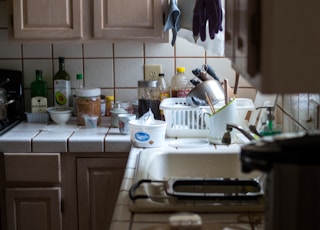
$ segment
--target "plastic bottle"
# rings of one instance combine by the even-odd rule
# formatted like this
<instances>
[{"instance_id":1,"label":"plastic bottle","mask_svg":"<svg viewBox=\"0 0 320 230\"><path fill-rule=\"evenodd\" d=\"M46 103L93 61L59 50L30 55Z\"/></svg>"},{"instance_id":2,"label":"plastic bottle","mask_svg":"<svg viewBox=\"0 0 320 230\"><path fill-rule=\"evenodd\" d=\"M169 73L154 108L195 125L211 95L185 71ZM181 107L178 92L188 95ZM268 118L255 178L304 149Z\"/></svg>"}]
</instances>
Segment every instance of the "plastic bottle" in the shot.
<instances>
[{"instance_id":1,"label":"plastic bottle","mask_svg":"<svg viewBox=\"0 0 320 230\"><path fill-rule=\"evenodd\" d=\"M31 83L31 109L33 113L42 112L47 112L47 83L42 78L42 70L37 70L35 71L36 75L36 79Z\"/></svg>"},{"instance_id":2,"label":"plastic bottle","mask_svg":"<svg viewBox=\"0 0 320 230\"><path fill-rule=\"evenodd\" d=\"M114 106L114 96L110 95L105 97L106 101L106 116L111 116L111 112L110 111Z\"/></svg>"},{"instance_id":3,"label":"plastic bottle","mask_svg":"<svg viewBox=\"0 0 320 230\"><path fill-rule=\"evenodd\" d=\"M165 76L164 73L159 73L159 80L160 96L160 102L162 102L165 98L169 98L170 96L170 90L167 83L165 78L163 77ZM161 120L165 120L163 110L160 110L160 112Z\"/></svg>"},{"instance_id":4,"label":"plastic bottle","mask_svg":"<svg viewBox=\"0 0 320 230\"><path fill-rule=\"evenodd\" d=\"M59 69L57 73L55 74L54 79L54 105L60 107L67 107L71 106L71 99L72 101L71 94L71 86L70 77L69 73L65 71L65 64L64 59L63 57L59 57Z\"/></svg>"},{"instance_id":5,"label":"plastic bottle","mask_svg":"<svg viewBox=\"0 0 320 230\"><path fill-rule=\"evenodd\" d=\"M190 84L189 85L189 80L186 74L185 73L185 67L177 67L177 72L173 77L171 81L171 91L170 96L173 97L187 97L187 96L191 89L192 88Z\"/></svg>"}]
</instances>

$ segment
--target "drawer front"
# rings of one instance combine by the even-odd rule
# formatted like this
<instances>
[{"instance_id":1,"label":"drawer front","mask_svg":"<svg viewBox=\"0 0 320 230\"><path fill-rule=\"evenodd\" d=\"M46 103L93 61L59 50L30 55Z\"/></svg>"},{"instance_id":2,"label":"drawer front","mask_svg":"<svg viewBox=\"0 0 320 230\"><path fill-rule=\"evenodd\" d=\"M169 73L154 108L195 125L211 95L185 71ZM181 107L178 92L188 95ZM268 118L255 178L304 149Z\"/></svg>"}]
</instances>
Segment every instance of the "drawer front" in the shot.
<instances>
[{"instance_id":1,"label":"drawer front","mask_svg":"<svg viewBox=\"0 0 320 230\"><path fill-rule=\"evenodd\" d=\"M38 154L30 153L4 153L5 180L8 182L36 182L53 183L57 183L61 182L60 157L60 153L36 153Z\"/></svg>"}]
</instances>

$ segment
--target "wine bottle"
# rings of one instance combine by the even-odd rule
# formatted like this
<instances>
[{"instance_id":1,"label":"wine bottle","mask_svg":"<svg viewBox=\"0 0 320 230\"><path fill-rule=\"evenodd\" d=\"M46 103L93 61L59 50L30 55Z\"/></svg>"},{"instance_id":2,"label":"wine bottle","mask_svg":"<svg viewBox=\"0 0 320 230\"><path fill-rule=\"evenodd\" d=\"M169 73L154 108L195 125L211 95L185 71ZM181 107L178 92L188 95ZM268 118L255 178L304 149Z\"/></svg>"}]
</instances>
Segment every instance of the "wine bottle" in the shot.
<instances>
[{"instance_id":1,"label":"wine bottle","mask_svg":"<svg viewBox=\"0 0 320 230\"><path fill-rule=\"evenodd\" d=\"M71 86L70 77L69 73L65 70L65 62L64 57L59 57L59 69L57 73L55 74L54 79L54 105L58 107L67 107L71 106L71 99L72 101L71 92Z\"/></svg>"},{"instance_id":2,"label":"wine bottle","mask_svg":"<svg viewBox=\"0 0 320 230\"><path fill-rule=\"evenodd\" d=\"M35 80L31 82L31 109L32 113L45 112L47 112L47 83L42 78L42 70L36 70L35 73L36 74L36 78Z\"/></svg>"}]
</instances>

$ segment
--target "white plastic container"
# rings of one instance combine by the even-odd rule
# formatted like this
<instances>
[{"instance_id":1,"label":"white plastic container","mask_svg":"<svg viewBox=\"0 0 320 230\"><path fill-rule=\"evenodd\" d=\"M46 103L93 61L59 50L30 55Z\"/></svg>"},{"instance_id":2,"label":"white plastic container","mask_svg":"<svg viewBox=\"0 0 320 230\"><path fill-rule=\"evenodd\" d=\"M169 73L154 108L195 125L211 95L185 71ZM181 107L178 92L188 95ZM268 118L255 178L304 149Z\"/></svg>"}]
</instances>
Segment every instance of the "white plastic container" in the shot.
<instances>
[{"instance_id":1,"label":"white plastic container","mask_svg":"<svg viewBox=\"0 0 320 230\"><path fill-rule=\"evenodd\" d=\"M130 139L132 143L135 147L144 147L149 148L156 147L160 147L165 144L166 125L166 121L156 120L150 124L144 124L144 120L132 120L134 121L129 121L130 135Z\"/></svg>"},{"instance_id":2,"label":"white plastic container","mask_svg":"<svg viewBox=\"0 0 320 230\"><path fill-rule=\"evenodd\" d=\"M164 111L165 121L167 122L166 135L168 137L209 137L209 115L211 111L209 106L191 106L187 104L186 98L167 98L162 101L160 105L160 109ZM254 105L251 99L245 98L236 98L236 123L240 125L245 125L245 117L247 112L254 109ZM224 102L220 102L214 105L216 110L224 106Z\"/></svg>"}]
</instances>

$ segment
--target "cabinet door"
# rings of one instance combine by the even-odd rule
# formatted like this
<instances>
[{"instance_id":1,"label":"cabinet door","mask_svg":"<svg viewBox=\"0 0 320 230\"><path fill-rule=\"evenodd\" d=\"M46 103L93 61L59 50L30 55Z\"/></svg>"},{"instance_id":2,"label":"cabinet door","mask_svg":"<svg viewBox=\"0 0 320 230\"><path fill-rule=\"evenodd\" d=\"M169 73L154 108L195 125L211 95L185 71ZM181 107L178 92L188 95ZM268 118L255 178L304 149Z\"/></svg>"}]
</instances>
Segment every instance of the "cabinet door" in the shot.
<instances>
[{"instance_id":1,"label":"cabinet door","mask_svg":"<svg viewBox=\"0 0 320 230\"><path fill-rule=\"evenodd\" d=\"M235 52L234 54L233 67L239 72L243 75L255 76L259 71L260 55L259 57L260 49L259 51L260 30L259 28L260 24L259 5L259 1L253 0L235 0L234 13L235 18L234 37Z\"/></svg>"},{"instance_id":2,"label":"cabinet door","mask_svg":"<svg viewBox=\"0 0 320 230\"><path fill-rule=\"evenodd\" d=\"M163 26L163 5L164 7L163 0L137 0L133 1L123 0L94 0L94 38L120 39L141 38L152 38L153 40L160 39L164 39Z\"/></svg>"},{"instance_id":3,"label":"cabinet door","mask_svg":"<svg viewBox=\"0 0 320 230\"><path fill-rule=\"evenodd\" d=\"M234 14L235 8L235 0L226 0L225 3L225 56L232 60L233 62L234 60L234 51L235 45L234 46L235 37L234 39L235 25L235 12Z\"/></svg>"},{"instance_id":4,"label":"cabinet door","mask_svg":"<svg viewBox=\"0 0 320 230\"><path fill-rule=\"evenodd\" d=\"M41 230L48 229L61 230L62 228L60 203L61 199L61 188L6 188L6 203L7 225L7 230Z\"/></svg>"},{"instance_id":5,"label":"cabinet door","mask_svg":"<svg viewBox=\"0 0 320 230\"><path fill-rule=\"evenodd\" d=\"M55 0L37 1L39 0L18 1L12 0L13 14L13 28L14 38L35 39L57 39L78 38L82 38L82 21L81 0Z\"/></svg>"},{"instance_id":6,"label":"cabinet door","mask_svg":"<svg viewBox=\"0 0 320 230\"><path fill-rule=\"evenodd\" d=\"M77 158L77 178L78 200L79 230L97 230L108 229L111 222L115 204L118 196L119 190L121 184L126 163L126 158Z\"/></svg>"}]
</instances>

